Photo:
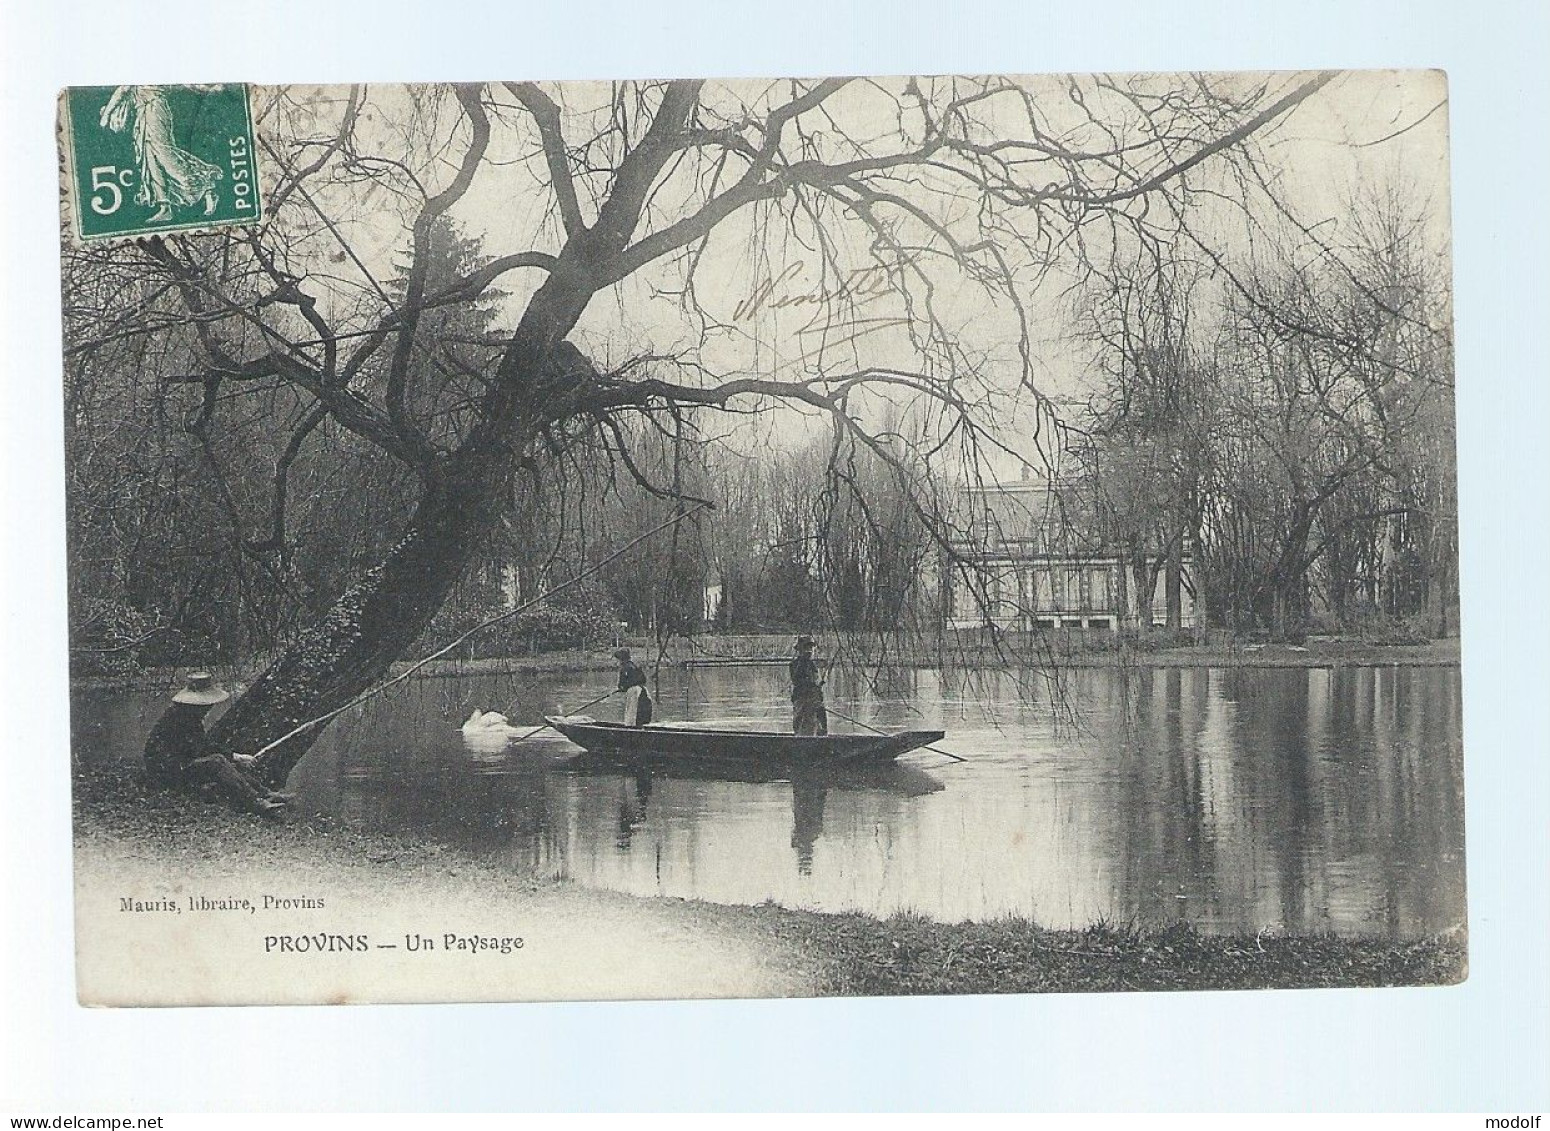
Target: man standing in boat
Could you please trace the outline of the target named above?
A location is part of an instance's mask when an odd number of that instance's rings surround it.
[[[794,713],[794,734],[801,736],[827,735],[827,717],[823,693],[823,682],[819,668],[813,658],[814,642],[810,636],[802,635],[795,640],[795,656],[788,667],[792,685],[791,697]]]
[[[621,647],[612,654],[620,662],[618,690],[624,692],[623,721],[626,726],[643,727],[651,722],[653,711],[652,702],[646,687],[646,676],[643,670],[632,662],[630,650]]]

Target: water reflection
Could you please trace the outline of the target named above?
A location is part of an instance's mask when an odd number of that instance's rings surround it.
[[[506,707],[517,726],[537,725],[543,713],[593,697],[606,674],[421,680],[339,720],[293,777],[299,803],[379,829],[441,838],[515,866],[632,893],[885,913],[910,908],[948,921],[1018,912],[1055,927],[1108,920],[1189,921],[1206,930],[1286,929],[1409,938],[1453,927],[1464,917],[1460,686],[1457,668],[1172,669],[1068,671],[1057,687],[1035,673],[902,671],[882,683],[831,679],[829,695],[843,713],[885,728],[945,728],[948,746],[971,761],[938,766],[928,753],[884,770],[815,775],[750,763],[728,770],[678,762],[574,759],[575,748],[547,731],[518,744],[464,743],[457,729],[472,705]],[[778,726],[789,711],[782,671],[747,667],[665,676],[656,699],[664,718]],[[78,757],[136,756],[161,696],[82,696],[74,713]]]
[[[621,758],[586,753],[567,761],[560,772],[619,781],[621,801],[617,849],[628,851],[634,833],[646,825],[648,803],[656,781],[673,782],[736,783],[790,788],[790,841],[799,875],[811,876],[814,849],[824,830],[825,803],[830,791],[880,791],[914,798],[943,790],[943,784],[926,771],[904,764],[873,765],[853,764],[797,768],[783,763],[748,760],[729,763],[647,755]]]

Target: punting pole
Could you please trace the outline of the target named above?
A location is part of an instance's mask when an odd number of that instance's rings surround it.
[[[532,729],[509,741],[508,745],[514,745],[546,729],[550,729],[551,725],[547,722]],[[584,704],[580,705],[576,710],[583,710],[599,703],[617,693],[618,689],[613,689]]]
[[[825,708],[826,712],[846,721],[865,728],[877,734],[889,737],[888,733],[857,719],[853,718],[826,705]],[[948,757],[956,762],[965,762],[969,760],[933,745],[926,745],[920,748]]]

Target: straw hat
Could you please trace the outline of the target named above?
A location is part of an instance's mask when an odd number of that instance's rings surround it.
[[[228,692],[214,685],[212,674],[206,672],[196,672],[189,675],[187,686],[172,697],[174,703],[209,706],[222,702],[230,697]]]
[[[815,642],[811,636],[803,635],[796,638],[794,647],[799,651],[805,649],[810,650],[815,647]]]

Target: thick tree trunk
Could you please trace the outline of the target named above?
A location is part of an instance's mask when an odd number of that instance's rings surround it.
[[[1278,641],[1286,639],[1288,625],[1288,599],[1282,587],[1278,586],[1273,590],[1272,601],[1271,634],[1273,639]]]
[[[595,223],[572,233],[529,302],[496,369],[495,379],[479,405],[480,421],[454,455],[440,461],[404,537],[384,561],[363,575],[320,622],[306,631],[246,692],[211,732],[217,750],[255,751],[301,724],[342,706],[381,679],[409,645],[424,632],[510,496],[512,472],[544,421],[598,374],[581,352],[564,340],[600,287],[611,284],[657,175],[678,148],[677,135],[695,109],[699,83],[670,84],[650,126],[618,168],[610,196],[599,209]],[[258,769],[267,782],[282,783],[318,737],[321,727],[311,727],[262,756]]]
[[[1143,552],[1138,551],[1132,556],[1131,563],[1135,593],[1136,622],[1140,632],[1150,632],[1153,625],[1153,599],[1155,587],[1156,569]]]
[[[1166,622],[1168,630],[1177,631],[1182,628],[1182,534],[1169,545],[1165,576]]]
[[[1440,556],[1436,561],[1428,585],[1429,623],[1438,639],[1442,639],[1450,636],[1451,573],[1447,556]]]
[[[1115,584],[1114,605],[1117,615],[1117,625],[1120,629],[1134,631],[1136,622],[1130,594],[1129,571],[1126,567],[1126,559],[1123,555],[1118,560],[1115,571]],[[1030,600],[1029,605],[1033,606],[1036,602]]]
[[[382,563],[370,569],[349,588],[322,620],[310,628],[249,688],[211,731],[216,749],[235,752],[253,752],[299,725],[344,705],[384,677],[390,667],[425,630],[450,593],[495,516],[496,505],[509,478],[509,456],[464,457],[457,471],[426,490],[404,537]],[[282,784],[325,728],[311,727],[260,757],[257,771],[271,785]]]
[[[1333,540],[1327,552],[1328,569],[1327,573],[1330,610],[1337,624],[1344,626],[1348,620],[1349,597],[1352,584],[1351,578],[1355,572],[1355,553],[1350,553],[1340,540]]]

